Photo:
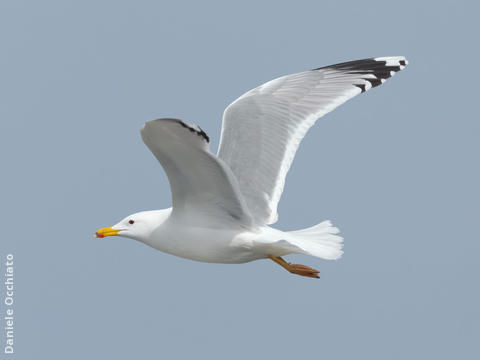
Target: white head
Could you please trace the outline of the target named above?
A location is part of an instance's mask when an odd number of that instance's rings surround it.
[[[101,238],[114,235],[131,238],[142,242],[147,240],[155,229],[157,229],[167,219],[171,212],[171,208],[168,209],[139,212],[126,217],[122,220],[113,226],[100,229],[93,235],[96,237]]]

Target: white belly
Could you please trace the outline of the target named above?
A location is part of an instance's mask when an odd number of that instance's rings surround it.
[[[144,241],[147,245],[166,253],[193,260],[205,262],[222,263],[242,263],[251,261],[266,257],[265,255],[254,250],[253,244],[259,237],[261,233],[251,231],[238,229],[234,230],[205,228],[184,226],[169,226],[165,224],[152,233],[148,241]]]

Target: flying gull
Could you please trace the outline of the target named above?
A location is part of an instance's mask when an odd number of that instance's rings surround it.
[[[319,271],[304,265],[287,263],[282,257],[288,254],[305,254],[329,260],[341,258],[344,239],[338,235],[339,230],[327,220],[306,229],[284,232],[269,226],[277,221],[277,206],[283,190],[285,178],[301,140],[316,120],[351,98],[381,84],[407,65],[407,60],[402,56],[372,58],[342,63],[277,78],[245,93],[226,108],[223,115],[220,145],[216,156],[209,149],[209,137],[201,128],[178,119],[167,118],[148,121],[141,129],[142,139],[164,168],[170,183],[172,195],[172,208],[140,212],[126,217],[116,225],[98,230],[94,235],[101,238],[114,235],[132,238],[166,253],[193,260],[216,263],[242,263],[269,258],[293,274],[316,278]]]

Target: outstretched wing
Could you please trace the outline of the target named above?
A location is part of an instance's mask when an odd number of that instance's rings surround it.
[[[230,221],[239,224],[251,224],[251,218],[231,170],[225,164],[209,151],[209,139],[205,132],[198,127],[176,119],[158,119],[146,123],[141,130],[142,139],[164,168],[171,186],[173,204],[172,217],[187,217],[190,224],[200,226],[213,226]]]
[[[277,205],[284,187],[285,178],[300,142],[316,120],[354,96],[379,85],[406,66],[407,62],[404,57],[384,57],[360,60],[333,65],[309,71],[281,77],[266,83],[244,94],[227,107],[223,116],[221,139],[218,155],[231,169],[235,175],[252,216],[257,222],[267,224],[275,222],[277,218]]]

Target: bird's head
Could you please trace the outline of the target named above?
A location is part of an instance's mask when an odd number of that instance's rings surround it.
[[[94,235],[95,237],[100,238],[111,236],[119,236],[126,237],[141,241],[145,241],[151,234],[158,227],[167,219],[171,209],[164,209],[166,210],[144,211],[133,214],[126,217],[115,225],[97,230]]]

